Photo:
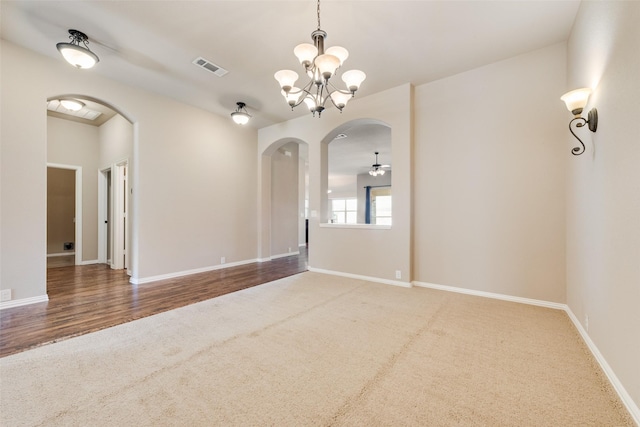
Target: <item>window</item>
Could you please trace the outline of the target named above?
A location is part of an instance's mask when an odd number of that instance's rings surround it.
[[[379,225],[392,225],[392,204],[391,187],[384,187],[382,188],[374,188],[371,192],[371,223]]]
[[[339,224],[357,224],[357,198],[349,198],[347,199],[331,199],[331,222]]]

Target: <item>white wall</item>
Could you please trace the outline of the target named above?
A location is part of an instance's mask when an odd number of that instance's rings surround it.
[[[97,178],[99,147],[98,127],[53,117],[47,116],[47,162],[82,167],[82,261],[92,261],[97,260],[97,240],[98,226],[97,203]]]
[[[572,146],[566,142],[566,110],[558,98],[565,90],[565,44],[558,44],[427,84],[415,87],[414,226],[414,280],[423,282],[561,303],[565,303],[565,160]],[[394,164],[394,195],[396,189]]]
[[[584,129],[577,132],[585,142],[586,152],[578,158],[567,158],[567,303],[585,329],[588,315],[588,334],[635,403],[636,420],[640,420],[640,298],[640,132],[638,116],[640,93],[640,2],[582,2],[568,44],[568,76],[566,90],[590,86],[594,91],[584,112],[596,106],[599,114],[599,124],[596,134]],[[565,137],[569,144],[578,144],[566,130]],[[564,116],[566,124],[572,117],[566,110]]]
[[[395,270],[403,271],[402,282],[409,282],[411,269],[410,242],[411,187],[411,159],[412,87],[407,84],[370,96],[352,100],[342,114],[332,108],[324,112],[321,119],[310,115],[261,129],[259,133],[259,158],[272,145],[288,139],[304,141],[309,144],[310,210],[318,215],[310,217],[309,265],[313,268],[395,281]],[[394,170],[394,225],[391,230],[321,227],[320,223],[327,223],[327,145],[342,127],[355,120],[373,123],[383,123],[391,127]],[[262,252],[268,250],[264,242],[270,238],[264,219],[265,210],[261,208],[263,220],[260,231]],[[261,206],[266,206],[270,198],[263,187],[261,193]],[[262,182],[270,176],[263,172],[267,166],[260,162]]]
[[[298,242],[299,246],[305,245],[306,241],[306,225],[305,206],[305,202],[308,197],[308,146],[305,144],[298,144],[299,155],[298,166]]]
[[[298,220],[299,198],[299,156],[298,143],[290,142],[272,154],[271,183],[272,187],[271,220],[272,239],[271,244],[271,256],[276,256],[298,251],[298,241],[299,227]]]
[[[117,114],[98,128],[99,140],[99,166],[101,170],[108,168],[113,164],[125,159],[132,160],[133,156],[133,148],[134,132],[133,125],[120,115]]]
[[[3,40],[1,68],[1,169],[0,173],[1,197],[1,287],[14,289],[14,299],[40,297],[46,294],[46,198],[47,126],[45,102],[49,97],[61,94],[77,94],[89,96],[113,106],[134,122],[133,213],[132,271],[134,280],[216,266],[224,255],[228,262],[256,259],[256,180],[256,130],[235,125],[228,117],[220,117],[157,95],[103,78],[94,71],[74,69],[60,59],[48,58],[25,50]]]

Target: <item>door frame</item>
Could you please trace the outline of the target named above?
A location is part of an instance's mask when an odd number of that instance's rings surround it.
[[[98,262],[106,263],[110,254],[111,260],[110,268],[115,269],[125,269],[129,272],[129,247],[130,237],[128,232],[129,186],[128,159],[124,159],[98,171],[98,219],[99,223],[98,236]],[[109,217],[108,206],[111,206],[111,235],[107,237],[107,228],[105,224]],[[110,236],[112,254],[106,253],[107,240]],[[108,181],[105,174],[110,171],[111,191],[108,191]],[[111,203],[107,203],[108,197]]]
[[[82,250],[83,246],[82,243],[83,239],[82,234],[82,206],[83,202],[82,197],[82,167],[80,166],[54,163],[47,162],[47,168],[53,168],[71,170],[75,170],[75,251],[75,256],[74,265],[82,265]]]
[[[98,171],[98,263],[106,264],[109,259],[109,255],[107,252],[107,242],[110,236],[107,235],[108,225],[106,225],[109,217],[108,207],[113,205],[107,202],[106,200],[112,196],[108,190],[108,184],[107,173],[112,173],[112,167],[108,167]]]
[[[114,164],[112,169],[111,180],[113,196],[112,234],[113,232],[112,247],[113,254],[112,261],[112,268],[117,269],[128,269],[128,234],[127,230],[128,224],[128,187],[128,159],[124,159]]]

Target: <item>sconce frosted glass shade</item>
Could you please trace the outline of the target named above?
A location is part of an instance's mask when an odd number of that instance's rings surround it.
[[[314,59],[318,53],[318,49],[314,45],[306,43],[297,45],[294,49],[294,55],[299,59],[300,63],[306,66],[312,63]]]
[[[69,43],[59,43],[55,45],[66,61],[77,68],[86,69],[93,67],[100,60],[94,53],[87,49],[80,46]]]
[[[567,109],[575,115],[580,115],[582,111],[586,105],[589,97],[591,93],[591,89],[587,88],[581,88],[565,93],[560,99],[565,102]]]
[[[349,90],[353,92],[357,91],[362,82],[366,79],[366,74],[359,70],[351,70],[346,72],[342,75],[342,79],[345,83],[349,89]]]
[[[289,70],[280,70],[274,74],[274,78],[278,81],[282,89],[287,92],[292,88],[295,82],[298,78],[298,74],[296,72]]]
[[[325,52],[327,54],[332,55],[338,58],[340,62],[340,67],[348,57],[349,55],[348,51],[344,48],[339,46],[333,46],[328,48]]]

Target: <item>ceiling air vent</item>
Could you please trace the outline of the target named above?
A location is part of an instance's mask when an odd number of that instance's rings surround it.
[[[201,57],[197,57],[192,63],[220,77],[224,76],[228,71],[217,65]]]

